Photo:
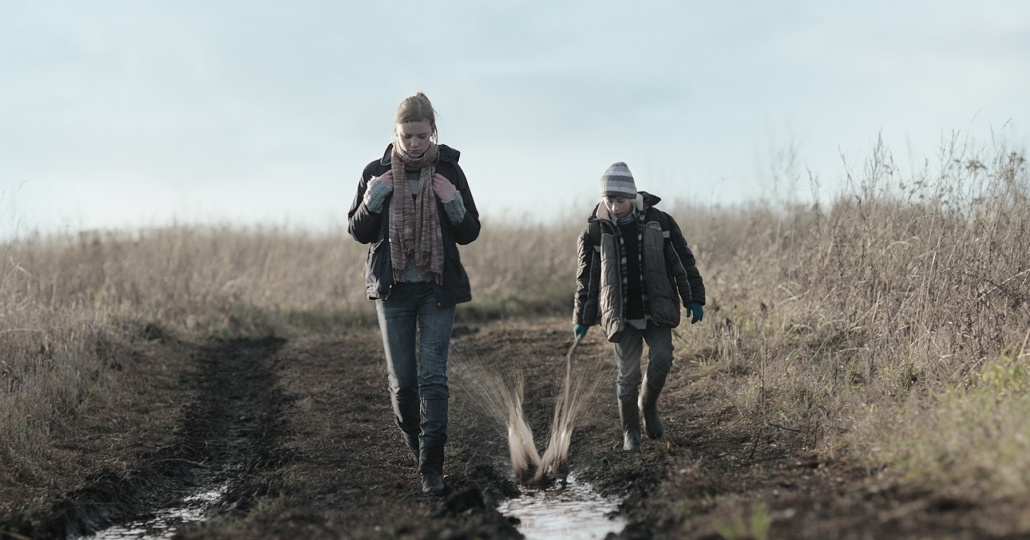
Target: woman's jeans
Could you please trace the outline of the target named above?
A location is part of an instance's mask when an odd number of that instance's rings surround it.
[[[661,390],[671,369],[673,357],[673,347],[670,328],[647,321],[646,329],[640,330],[627,323],[614,347],[616,363],[618,368],[617,383],[617,392],[619,400],[636,402],[642,379],[641,362],[643,343],[647,342],[649,355],[646,377],[648,384]]]
[[[388,299],[375,301],[386,356],[391,397],[396,423],[404,433],[406,444],[420,461],[420,470],[428,468],[438,475],[442,467],[443,447],[447,438],[447,401],[449,397],[447,382],[447,361],[455,308],[441,308],[437,306],[431,283],[394,283]],[[427,449],[429,453],[429,463],[425,462]]]

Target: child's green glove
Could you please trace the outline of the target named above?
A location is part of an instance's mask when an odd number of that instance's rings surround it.
[[[575,324],[574,327],[574,334],[577,339],[583,339],[585,336],[589,327],[585,325]]]
[[[695,324],[703,319],[704,315],[703,307],[701,304],[694,302],[687,304],[686,309],[690,311],[692,316],[691,321],[692,324]]]

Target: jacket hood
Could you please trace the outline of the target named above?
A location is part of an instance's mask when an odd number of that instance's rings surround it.
[[[662,199],[658,196],[645,191],[638,191],[638,198],[642,200],[643,209],[656,206]]]
[[[457,163],[459,159],[460,155],[459,151],[443,144],[438,144],[438,151],[437,162],[444,161]],[[385,166],[389,166],[391,162],[393,143],[390,143],[386,148],[380,163]]]

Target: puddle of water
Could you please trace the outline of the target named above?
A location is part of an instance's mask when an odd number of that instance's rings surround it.
[[[616,517],[621,501],[604,498],[587,484],[577,482],[573,475],[568,475],[571,437],[578,417],[607,376],[603,366],[584,365],[574,372],[572,354],[578,342],[574,342],[566,356],[564,379],[555,402],[548,444],[542,456],[537,450],[532,433],[523,413],[524,375],[521,366],[490,366],[472,352],[452,349],[454,384],[475,403],[476,408],[504,427],[507,435],[513,477],[517,483],[524,484],[521,497],[505,501],[498,508],[499,513],[519,520],[518,531],[530,540],[569,539],[593,540],[623,531],[626,524],[624,519]],[[558,482],[557,487],[542,489],[533,487],[542,481],[565,478],[564,483]]]
[[[578,482],[570,475],[564,488],[534,489],[524,488],[522,497],[507,500],[498,507],[498,511],[506,516],[518,518],[521,522],[516,528],[529,540],[570,539],[584,540],[603,538],[610,533],[620,533],[626,524],[625,520],[614,516],[621,501],[603,498],[587,484]]]
[[[228,484],[224,484],[215,489],[196,493],[185,498],[176,506],[159,512],[151,518],[122,525],[114,526],[89,536],[83,537],[82,540],[161,540],[173,538],[179,527],[186,524],[198,522],[205,519],[207,510],[213,506],[225,493],[228,488]]]

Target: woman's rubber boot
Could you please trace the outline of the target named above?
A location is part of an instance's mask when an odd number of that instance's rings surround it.
[[[640,448],[640,426],[639,409],[635,400],[624,401],[619,400],[619,413],[622,426],[624,441],[623,450],[637,452]]]
[[[642,391],[639,398],[639,404],[642,411],[642,418],[644,429],[648,437],[652,439],[657,439],[661,437],[664,431],[663,423],[657,411],[657,401],[662,389],[661,387],[653,387],[645,378]]]
[[[422,493],[435,496],[440,496],[444,494],[446,488],[443,481],[442,475],[429,472],[422,472],[420,474],[422,489]]]
[[[435,399],[423,401],[425,421],[422,426],[422,431],[420,441],[419,468],[423,493],[438,496],[444,494],[446,488],[443,481],[444,446],[447,438],[446,431],[447,425],[448,399]]]
[[[421,417],[419,401],[417,397],[413,399],[398,397],[394,397],[393,402],[396,425],[401,429],[406,446],[412,453],[417,464],[420,458],[419,441]]]

